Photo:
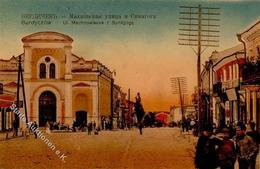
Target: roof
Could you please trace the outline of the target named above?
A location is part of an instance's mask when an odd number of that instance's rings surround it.
[[[260,20],[257,21],[257,22],[253,24],[243,32],[238,34],[239,35],[241,35],[245,33],[250,31],[252,29],[257,25],[260,24]]]
[[[9,107],[13,104],[15,97],[10,95],[4,94],[2,95],[0,95],[0,107],[5,108]]]
[[[81,82],[80,83],[74,84],[73,87],[89,87],[91,85]]]
[[[29,35],[22,38],[22,42],[44,42],[42,41],[47,42],[73,42],[73,40],[70,36],[57,32],[47,31],[43,31],[45,32],[37,32]]]
[[[214,51],[214,52],[211,57],[212,57],[213,62],[215,63],[222,59],[223,58],[227,56],[230,56],[236,53],[240,52],[244,52],[243,44],[238,44],[240,45],[237,45],[233,47],[227,49],[219,52]]]
[[[243,32],[238,34],[237,35],[239,41],[252,41],[255,37],[259,35],[260,31],[260,20],[258,20],[258,21],[248,28]]]
[[[17,87],[17,83],[15,82],[10,82],[3,85],[6,87],[15,88]],[[20,88],[22,86],[20,83]]]

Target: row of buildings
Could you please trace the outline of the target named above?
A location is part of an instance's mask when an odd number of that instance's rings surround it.
[[[214,51],[205,63],[201,74],[202,102],[202,118],[204,122],[216,123],[219,127],[229,123],[235,123],[239,121],[246,123],[253,121],[256,125],[256,129],[260,134],[260,21],[257,22],[241,33],[237,34],[237,39],[240,44],[231,48],[221,51]]]
[[[86,122],[94,121],[100,125],[101,119],[114,118],[122,118],[122,110],[118,107],[124,107],[126,94],[124,94],[119,86],[114,84],[113,73],[103,64],[96,60],[87,60],[74,54],[72,50],[73,39],[67,35],[56,32],[38,32],[22,38],[23,46],[23,50],[22,54],[18,56],[14,56],[9,59],[0,59],[0,81],[3,86],[3,92],[0,96],[0,130],[3,130],[12,128],[12,123],[15,117],[9,106],[17,100],[17,86],[18,58],[21,57],[25,90],[27,113],[29,121],[36,121],[40,127],[45,126],[47,122],[58,122],[70,125],[75,121],[79,124]],[[20,93],[20,111],[24,114],[24,102],[21,88]]]

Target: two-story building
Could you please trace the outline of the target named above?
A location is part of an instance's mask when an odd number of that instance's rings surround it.
[[[260,20],[258,20],[255,24],[251,26],[243,32],[238,34],[237,36],[239,41],[242,42],[245,52],[246,63],[243,67],[243,72],[242,89],[245,91],[246,95],[246,110],[245,121],[252,121],[257,124],[256,125],[256,129],[260,134]]]
[[[45,126],[47,122],[59,122],[71,125],[74,119],[79,123],[94,121],[99,124],[101,116],[107,116],[111,115],[111,98],[112,72],[106,66],[95,60],[87,60],[72,53],[72,47],[73,39],[67,35],[56,32],[39,32],[24,37],[22,39],[24,52],[21,55],[25,87],[25,91],[28,114],[28,120],[37,122],[40,127]],[[17,70],[17,61],[18,57],[12,57],[6,60],[0,59],[0,80],[3,84],[6,91],[2,96],[5,103],[9,103],[16,100],[16,94]],[[8,108],[9,104],[2,105],[0,117],[1,125],[1,129],[10,128],[13,117]],[[20,112],[25,112],[22,107]]]
[[[210,59],[213,63],[212,67],[213,73],[212,71],[213,81],[213,92],[212,103],[214,120],[219,126],[223,126],[229,122],[234,123],[238,122],[242,117],[243,112],[241,110],[243,109],[239,106],[243,104],[243,100],[240,98],[243,93],[240,89],[240,82],[242,78],[242,70],[241,68],[244,62],[244,54],[242,45],[238,45],[231,48],[218,52],[214,51]]]

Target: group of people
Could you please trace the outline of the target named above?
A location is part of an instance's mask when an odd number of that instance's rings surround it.
[[[15,119],[13,121],[13,137],[18,137],[19,122],[19,120]],[[37,133],[34,129],[33,131],[32,128],[38,129],[38,126],[35,120],[30,127],[29,130],[29,132],[32,132],[34,134],[35,138],[36,140],[37,138]],[[27,138],[27,134],[25,134],[26,136]]]
[[[96,126],[96,122],[95,121],[87,123],[85,121],[80,125],[77,124],[76,121],[74,121],[72,127],[72,131],[75,132],[76,132],[78,128],[78,130],[83,132],[87,130],[89,136],[90,134],[91,136],[92,131],[94,131],[94,134],[98,134],[99,129],[100,131],[99,127]]]
[[[179,125],[181,125],[182,128],[182,132],[189,132],[189,130],[192,130],[193,131],[193,135],[196,136],[198,135],[198,129],[199,125],[198,127],[198,121],[196,119],[192,119],[188,118],[187,119],[183,119]]]
[[[88,134],[89,135],[91,135],[92,131],[94,131],[94,134],[97,135],[99,134],[97,133],[101,130],[99,129],[101,128],[97,127],[96,126],[95,120],[92,124],[92,122],[89,122],[87,126]]]
[[[53,130],[65,130],[69,129],[69,126],[64,124],[65,123],[60,123],[60,121],[56,122],[51,122],[47,121],[46,124],[46,126],[44,126],[50,130],[50,131]]]
[[[205,126],[202,129],[201,135],[198,140],[195,156],[195,167],[198,169],[216,169],[218,166],[222,169],[234,169],[235,163],[237,159],[238,161],[239,169],[255,169],[256,162],[256,158],[258,153],[258,147],[256,137],[254,137],[254,129],[249,126],[250,130],[246,131],[246,125],[240,122],[235,126],[235,134],[232,138],[232,132],[230,128],[226,126],[222,130],[222,137],[217,135],[216,136],[212,135],[213,130],[212,126]]]
[[[104,130],[112,130],[112,118],[111,117],[107,118],[103,116],[101,118],[101,129]]]

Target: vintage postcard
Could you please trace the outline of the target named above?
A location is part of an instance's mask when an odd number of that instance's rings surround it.
[[[260,124],[260,0],[44,0],[0,0],[0,169],[165,169],[235,169],[260,168],[259,144]]]

